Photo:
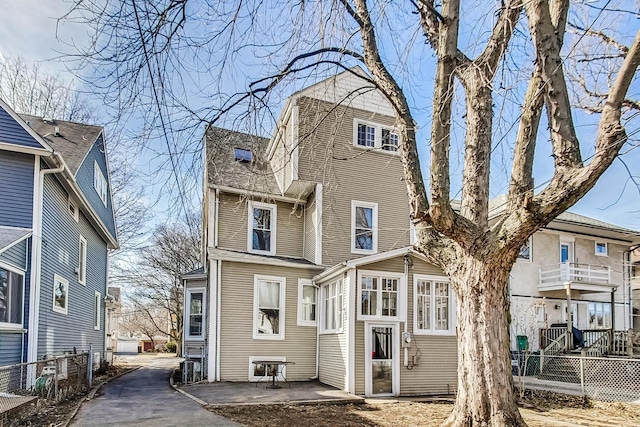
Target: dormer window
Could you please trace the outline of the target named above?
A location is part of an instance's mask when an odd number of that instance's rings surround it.
[[[386,151],[398,151],[399,139],[398,135],[391,130],[383,128],[382,131],[382,149]]]
[[[356,147],[360,147],[370,149],[380,150],[388,152],[397,152],[399,144],[399,136],[397,132],[391,128],[377,124],[356,119],[354,119],[354,139],[353,143]]]
[[[244,163],[250,163],[252,160],[252,152],[249,150],[235,147],[234,150],[235,160]]]

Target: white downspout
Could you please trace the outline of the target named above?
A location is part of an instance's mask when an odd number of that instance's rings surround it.
[[[27,359],[28,363],[37,361],[37,355],[40,296],[41,245],[42,241],[42,217],[43,197],[44,175],[63,172],[65,167],[58,155],[55,151],[52,155],[61,166],[53,169],[48,169],[40,170],[40,156],[35,156],[34,177],[36,181],[34,188],[33,217],[32,259],[29,296],[30,300],[30,312],[28,330]],[[30,380],[35,381],[35,372],[29,374]]]
[[[215,189],[215,202],[214,223],[214,247],[218,248],[218,238],[219,222],[218,224],[219,216],[219,207],[220,191],[219,189]]]
[[[409,255],[405,255],[404,260],[404,274],[405,284],[407,291],[407,298],[408,300],[409,284],[408,276],[409,270]],[[408,361],[409,353],[408,355],[409,348],[405,346],[404,349],[404,366],[408,368]],[[408,313],[404,312],[406,317],[403,322],[404,326],[403,331],[404,332],[402,340],[404,336],[408,331]],[[405,310],[408,310],[407,304],[405,304]]]
[[[220,373],[220,362],[221,358],[220,353],[220,322],[221,316],[220,312],[221,306],[220,302],[221,294],[221,267],[222,263],[221,260],[216,260],[217,266],[216,270],[217,278],[217,299],[216,303],[217,305],[216,312],[217,310],[216,335],[216,381],[220,381],[221,374]]]

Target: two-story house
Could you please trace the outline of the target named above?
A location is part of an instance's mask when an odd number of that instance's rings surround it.
[[[107,288],[108,251],[117,247],[117,241],[103,128],[18,114],[0,100],[0,365],[31,361],[65,352],[88,351],[91,344],[95,353],[104,354],[105,347],[104,300]]]
[[[184,355],[198,361],[204,352],[204,375],[210,381],[253,381],[262,379],[266,368],[255,361],[276,360],[296,363],[285,367],[288,380],[314,379],[357,395],[374,396],[449,393],[457,385],[457,361],[455,301],[447,276],[413,250],[408,199],[398,152],[399,136],[394,128],[395,114],[383,95],[373,88],[364,88],[356,67],[289,96],[270,139],[208,126],[204,136],[205,153],[203,222],[204,270],[185,275]],[[538,298],[553,306],[554,301],[538,291],[538,264],[547,265],[541,253],[553,226],[535,236],[528,262],[514,266],[514,296],[527,296],[534,307]],[[604,239],[612,252],[624,246],[611,235]],[[501,214],[497,204],[492,213],[495,219]],[[582,231],[570,224],[567,230]]]

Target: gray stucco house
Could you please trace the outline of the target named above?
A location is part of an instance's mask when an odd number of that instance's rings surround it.
[[[100,127],[17,114],[0,99],[0,366],[40,359],[47,356],[76,351],[87,351],[92,344],[94,353],[105,354],[104,299],[106,295],[109,251],[118,247],[104,134]]]

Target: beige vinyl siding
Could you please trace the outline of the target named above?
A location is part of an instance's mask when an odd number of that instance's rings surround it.
[[[224,302],[221,307],[220,350],[220,373],[222,381],[247,381],[249,370],[249,356],[277,357],[282,356],[296,364],[287,367],[287,380],[307,380],[315,375],[316,327],[297,326],[298,278],[312,278],[314,273],[303,269],[248,264],[244,263],[222,262],[221,277],[221,300]],[[286,277],[285,328],[285,340],[257,340],[252,338],[253,327],[254,274]]]
[[[347,349],[346,342],[346,333],[340,333],[338,334],[326,334],[320,335],[319,342],[319,381],[342,390],[345,388],[346,366]]]
[[[409,361],[416,354],[418,347],[422,353],[419,365],[410,370],[404,367],[404,350],[401,349],[400,384],[400,395],[432,394],[444,394],[454,390],[457,385],[457,339],[455,335],[448,336],[432,335],[412,335],[413,340],[409,352]],[[413,257],[414,265],[409,274],[408,293],[408,311],[407,316],[409,332],[413,332],[414,300],[413,290],[414,274],[446,276],[439,268]]]
[[[347,319],[348,314],[346,305],[348,292],[345,277],[342,275],[343,285],[343,316],[342,333],[337,333],[321,334],[319,337],[319,380],[322,382],[342,390],[345,388],[345,384],[347,361],[347,337],[346,333],[348,328]],[[318,305],[319,309],[323,310],[322,292],[319,292]],[[339,278],[335,278],[327,282],[321,284],[326,285],[335,282]]]
[[[317,216],[315,198],[315,193],[313,193],[308,197],[306,206],[304,207],[305,211],[304,226],[304,258],[312,262],[315,262],[316,248],[316,232]]]
[[[219,207],[219,247],[243,252],[247,252],[248,226],[248,214],[247,210],[248,204],[247,198],[239,195],[221,193]],[[304,211],[301,205],[295,206],[291,203],[258,200],[262,202],[276,204],[277,208],[276,239],[276,255],[301,258],[303,254]]]
[[[409,361],[416,354],[418,347],[422,353],[420,364],[409,371],[404,365],[404,349],[400,349],[400,395],[433,394],[446,393],[457,384],[457,345],[455,336],[438,336],[412,335],[413,341],[409,351]],[[355,330],[355,393],[361,395],[365,394],[365,366],[366,358],[364,321],[356,321]],[[437,267],[427,263],[416,257],[412,257],[413,267],[409,269],[407,288],[407,330],[413,333],[413,274],[445,276],[443,272]],[[363,270],[392,272],[404,274],[404,261],[403,257],[395,258],[361,266]],[[398,331],[400,335],[404,330],[404,323],[400,321]],[[356,299],[356,314],[358,308]]]
[[[395,122],[395,118],[343,106],[339,106],[314,99],[302,97],[298,100],[299,112],[299,180],[323,183],[323,263],[330,265],[361,256],[351,253],[351,200],[378,203],[378,252],[409,245],[409,205],[399,156],[385,152],[369,152],[353,145],[354,117],[392,127]]]

